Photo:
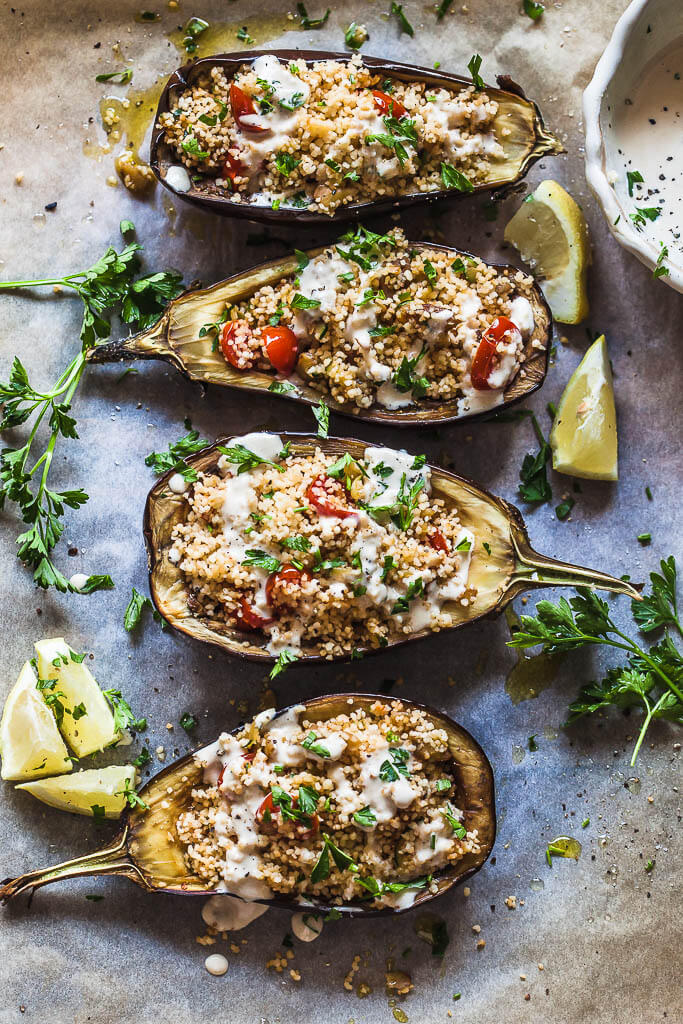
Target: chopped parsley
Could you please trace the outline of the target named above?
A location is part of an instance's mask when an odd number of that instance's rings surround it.
[[[321,438],[327,438],[329,431],[329,423],[330,411],[325,401],[321,398],[318,404],[312,407],[313,414],[318,424],[317,435]]]
[[[408,158],[407,145],[411,146],[417,150],[418,146],[417,133],[414,124],[414,120],[406,116],[399,120],[390,116],[386,116],[382,118],[387,133],[377,133],[366,136],[365,143],[377,142],[393,150],[402,169]]]
[[[446,162],[441,162],[441,176],[444,186],[448,189],[453,189],[457,191],[469,193],[474,191],[474,185],[465,174]]]
[[[273,380],[267,390],[272,393],[280,394],[297,393],[298,390],[296,386],[287,381]]]
[[[423,594],[423,582],[422,577],[418,577],[409,584],[405,595],[397,599],[391,610],[391,614],[400,614],[409,611],[410,602]]]
[[[320,306],[320,302],[321,301],[309,298],[297,292],[293,297],[290,304],[290,308],[295,309],[312,309]]]
[[[429,386],[429,379],[415,372],[417,366],[425,354],[427,346],[423,346],[417,356],[410,358],[404,355],[398,368],[392,376],[392,382],[400,393],[411,392],[414,399],[420,399],[424,397]]]
[[[284,650],[280,652],[273,668],[269,674],[269,679],[272,680],[284,672],[289,665],[299,660],[298,656],[289,650]]]
[[[400,776],[410,779],[410,772],[406,766],[410,756],[409,752],[403,748],[389,748],[389,758],[381,763],[379,771],[379,777],[382,781],[389,782],[399,781]]]
[[[657,279],[661,277],[668,276],[670,272],[667,266],[665,266],[664,262],[669,256],[668,247],[662,242],[660,242],[660,250],[653,273],[653,277]]]
[[[266,465],[277,470],[279,472],[284,472],[284,468],[271,461],[263,458],[240,444],[231,447],[225,447],[218,444],[217,448],[225,457],[228,462],[239,465],[237,476],[261,465]],[[283,458],[283,452],[279,455]]]
[[[278,170],[283,176],[288,177],[300,163],[300,159],[295,158],[291,153],[283,152],[279,152],[275,158],[275,164]]]
[[[311,730],[302,742],[302,747],[308,751],[322,758],[330,758],[331,756],[329,749],[322,744],[316,742],[317,740],[317,734]]]
[[[657,207],[644,207],[642,208],[636,208],[635,212],[629,213],[629,217],[638,230],[642,230],[646,223],[646,220],[654,221],[661,215],[661,209]]]
[[[96,82],[115,82],[119,84],[128,84],[132,79],[133,75],[133,71],[130,67],[123,70],[99,74],[95,78]]]
[[[167,452],[151,452],[145,458],[145,465],[152,468],[154,475],[160,475],[172,471],[179,474],[188,482],[193,482],[197,480],[197,472],[191,467],[186,465],[184,460],[191,455],[200,452],[209,442],[199,436],[199,431],[191,430],[176,442],[169,443]]]
[[[377,822],[377,818],[370,806],[367,805],[358,811],[354,812],[353,819],[357,824],[367,828],[372,828]]]
[[[310,17],[304,4],[300,2],[297,5],[297,11],[301,21],[301,27],[305,29],[314,29],[319,28],[325,25],[329,17],[330,11],[329,7],[323,16],[315,18]]]
[[[414,36],[414,31],[413,27],[405,15],[402,4],[399,4],[392,0],[390,11],[390,15],[395,15],[399,23],[402,35],[404,33],[412,37]]]
[[[114,710],[114,728],[116,732],[122,732],[128,728],[138,731],[144,731],[147,727],[147,722],[145,718],[136,718],[132,711],[131,707],[122,695],[121,691],[116,689],[109,689],[101,691]]]
[[[193,156],[200,161],[205,160],[209,155],[208,151],[204,151],[202,150],[196,137],[192,135],[188,135],[182,141],[181,146],[188,155]]]
[[[437,20],[441,20],[445,15],[451,6],[454,0],[441,0],[438,8],[436,14]],[[440,62],[437,62],[435,65],[436,68]]]
[[[350,23],[345,32],[345,43],[350,49],[359,50],[368,37],[368,33],[364,26],[358,25],[355,21]]]
[[[544,4],[535,0],[524,0],[523,5],[524,14],[535,21],[539,20],[543,15],[545,8]]]
[[[433,287],[437,279],[437,272],[433,265],[429,260],[425,259],[423,263],[423,269],[426,276],[430,284]]]
[[[246,557],[242,561],[242,565],[261,568],[270,573],[277,572],[281,566],[281,562],[276,558],[259,549],[250,549],[245,552]]]
[[[126,777],[124,789],[114,794],[117,796],[123,796],[128,806],[133,809],[138,808],[142,810],[148,810],[149,806],[138,794],[131,786],[130,779]]]
[[[443,792],[448,790],[451,788],[452,784],[451,780],[444,778],[437,780],[436,784],[436,788],[437,792]]]
[[[249,45],[253,45],[255,41],[254,38],[249,35],[247,26],[243,26],[238,29],[236,35],[237,39]]]
[[[569,497],[569,498],[557,505],[555,510],[556,516],[559,520],[563,521],[567,519],[575,503],[573,498]]]
[[[323,834],[323,848],[312,870],[310,878],[311,882],[315,884],[329,877],[330,869],[330,854],[338,870],[348,870],[354,873],[358,872],[358,867],[349,856],[336,845],[327,834]]]
[[[635,170],[636,171],[627,171],[627,175],[628,193],[629,197],[633,197],[633,187],[635,183],[641,183],[645,180],[639,171]]]
[[[184,730],[188,733],[192,732],[196,728],[199,723],[198,718],[193,714],[189,712],[184,712],[179,719],[179,723]]]
[[[392,555],[386,555],[383,562],[383,567],[380,578],[382,582],[386,582],[389,572],[393,569],[397,568],[397,565],[394,561]]]
[[[479,72],[482,64],[482,57],[478,54],[474,54],[468,63],[467,67],[472,77],[473,85],[476,91],[480,91],[485,88],[485,84]]]
[[[445,808],[440,809],[440,812],[451,828],[457,838],[466,838],[467,832],[465,828],[455,815],[455,810],[449,802]]]

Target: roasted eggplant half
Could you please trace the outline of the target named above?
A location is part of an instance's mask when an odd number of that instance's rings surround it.
[[[192,789],[201,782],[203,771],[194,754],[189,754],[162,770],[140,789],[139,796],[148,809],[138,806],[123,815],[121,832],[111,844],[103,849],[49,868],[37,870],[3,882],[0,886],[0,899],[4,902],[53,882],[81,876],[123,875],[149,892],[209,896],[217,891],[190,870],[176,829],[179,816],[188,810],[192,801]],[[433,872],[429,886],[414,890],[414,900],[407,905],[377,907],[360,886],[357,891],[365,895],[334,907],[348,917],[363,917],[400,913],[410,907],[419,907],[467,879],[482,867],[493,848],[496,826],[493,772],[486,755],[473,737],[449,717],[433,708],[402,699],[399,704],[407,711],[420,710],[433,727],[446,732],[447,755],[438,764],[456,785],[452,798],[461,813],[460,820],[467,833],[476,833],[478,849]],[[376,716],[378,703],[386,708],[392,699],[376,695],[340,694],[315,698],[303,704],[305,718],[312,722],[324,722],[335,716],[359,711]],[[269,898],[258,898],[253,901],[296,912],[302,909],[301,898],[276,894]],[[308,898],[306,905],[325,913],[332,909],[332,903]],[[275,726],[279,719],[303,707],[299,705],[279,712],[272,721]]]
[[[410,205],[510,186],[522,179],[532,164],[542,156],[563,151],[560,143],[545,127],[538,108],[508,76],[498,77],[498,87],[483,86],[482,96],[493,105],[488,129],[492,144],[484,148],[471,179],[445,160],[451,151],[456,164],[470,152],[478,116],[469,130],[458,134],[443,153],[432,150],[435,169],[429,182],[400,176],[420,148],[420,174],[426,173],[422,144],[429,145],[429,118],[437,118],[439,97],[452,96],[473,84],[466,78],[405,63],[362,56],[362,65],[373,78],[357,95],[366,97],[364,116],[350,132],[359,144],[360,172],[343,167],[344,155],[328,145],[332,125],[325,123],[325,108],[334,109],[334,103],[318,102],[310,112],[305,105],[308,86],[300,82],[300,69],[328,60],[346,67],[358,56],[326,51],[275,50],[222,54],[188,63],[171,75],[160,98],[151,142],[150,165],[161,183],[178,198],[213,213],[275,223],[311,223],[355,219]],[[309,173],[309,186],[290,195],[297,177],[291,173],[310,164],[310,154],[298,154],[287,142],[300,115],[308,116],[306,136],[313,134],[319,156],[318,171]],[[417,137],[414,119],[393,94],[395,85],[418,86],[425,99],[425,140]],[[254,161],[266,153],[280,160],[273,165],[282,197],[267,182],[248,192],[240,191],[242,181],[254,181]],[[252,98],[233,81],[244,66],[261,91]],[[362,179],[382,180],[382,189],[370,199],[363,199]],[[225,125],[232,125],[238,141],[247,139],[241,147],[225,149]],[[460,109],[445,111],[441,123],[463,125]],[[193,90],[206,88],[206,96],[193,110]],[[342,117],[350,103],[335,97]],[[485,158],[487,147],[496,157]],[[447,168],[438,172],[439,160]]]
[[[296,434],[265,434],[222,439],[186,461],[191,477],[202,473],[198,514],[188,484],[176,474],[160,478],[148,495],[144,518],[151,596],[158,611],[175,630],[252,661],[271,662],[287,647],[300,663],[340,660],[415,641],[437,630],[457,629],[482,617],[496,615],[519,593],[546,586],[590,586],[639,598],[632,585],[600,571],[570,565],[532,550],[522,516],[515,507],[456,474],[423,463],[422,458],[352,440]],[[274,470],[252,470],[256,448]],[[274,463],[280,450],[293,476]],[[252,485],[241,473],[262,473]],[[429,495],[424,516],[420,510],[421,494]],[[342,546],[325,547],[325,535]],[[203,521],[201,507],[217,518]],[[366,501],[349,497],[355,492],[365,494]]]
[[[348,254],[360,236],[359,249],[371,246],[358,230],[350,242],[269,261],[207,288],[191,291],[172,301],[159,321],[147,330],[129,338],[89,349],[88,360],[94,363],[142,359],[167,361],[192,381],[256,392],[267,392],[313,406],[323,398],[332,410],[362,420],[390,426],[428,426],[483,417],[525,399],[543,384],[548,366],[553,317],[539,287],[514,266],[490,264],[457,249],[433,243],[408,242],[400,235],[397,248],[384,244],[370,272],[337,256],[339,248]],[[486,380],[473,385],[472,372],[481,351],[488,347],[481,314],[466,311],[472,301],[482,309],[477,288],[487,289],[492,279],[497,288],[510,282],[503,308],[522,302],[524,326],[517,335],[515,359],[493,388]],[[294,353],[290,373],[278,371],[263,352],[260,364],[242,369],[226,337],[236,324],[251,332],[251,337],[263,339],[268,334],[289,336]],[[345,393],[338,383],[346,364],[357,392],[364,388],[363,405],[341,399]],[[495,315],[502,302],[497,295],[484,318],[492,324],[508,319]],[[392,358],[384,355],[398,319],[403,321],[392,339],[400,344]],[[435,290],[424,276],[424,267],[436,276],[435,264],[442,269]],[[265,303],[274,316],[259,312],[261,327],[249,304],[253,296],[260,311]],[[365,301],[368,280],[374,285],[380,304]],[[445,380],[452,381],[448,399],[428,396],[444,387]],[[408,303],[400,285],[405,279],[417,297]],[[328,284],[332,265],[347,281]],[[282,288],[291,307],[284,311],[277,290]],[[334,322],[340,302],[344,311],[343,326]],[[413,357],[427,351],[430,367]],[[323,296],[323,303],[307,298],[304,291]],[[394,235],[382,236],[365,232],[370,239],[391,239]],[[313,310],[294,307],[304,301],[312,303]],[[335,307],[326,310],[333,287]],[[357,256],[369,266],[371,259],[358,251]],[[249,328],[245,314],[258,325]]]

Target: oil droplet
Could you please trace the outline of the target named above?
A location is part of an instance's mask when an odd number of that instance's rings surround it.
[[[400,1008],[394,1008],[392,1011],[393,1017],[401,1024],[407,1024],[409,1018],[405,1012]]]
[[[604,848],[608,846],[610,842],[610,838],[608,834],[603,834],[598,837],[598,843],[601,848]]]
[[[641,782],[640,778],[636,777],[632,777],[626,781],[625,785],[632,794],[636,795],[640,792],[641,788]]]
[[[612,864],[606,872],[604,877],[607,882],[616,882],[618,874],[618,868],[616,864]]]
[[[517,661],[506,678],[505,691],[515,705],[526,700],[537,698],[540,693],[552,685],[556,675],[558,666],[565,655],[560,653],[548,654],[544,652],[540,654],[531,656],[526,655],[523,650],[518,650],[517,655]],[[509,605],[505,610],[505,615],[511,634],[520,624],[518,616]]]
[[[544,890],[544,884],[543,880],[537,877],[533,877],[529,883],[531,891],[538,892]]]
[[[46,221],[46,217],[44,213],[38,213],[32,216],[33,222],[35,226],[41,228],[45,227]]]
[[[613,772],[610,778],[612,782],[618,783],[622,783],[625,778],[624,774],[620,771],[616,770],[618,771]]]
[[[125,147],[131,150],[135,158],[139,160],[139,151],[154,117],[160,96],[166,80],[165,76],[159,76],[149,88],[143,90],[137,89],[129,89],[125,97],[105,96],[100,102],[99,107],[103,125],[110,141],[117,142],[125,136]]]
[[[557,738],[559,734],[557,730],[550,726],[546,726],[543,730],[543,735],[545,739],[549,741],[553,741]]]
[[[448,944],[449,940],[446,922],[442,917],[432,913],[425,913],[418,916],[414,923],[414,931],[421,940],[431,945],[433,954],[442,956]]]
[[[513,745],[512,750],[512,762],[516,765],[521,763],[524,759],[525,755],[525,751],[523,747],[519,745]]]
[[[560,836],[553,840],[548,844],[554,856],[574,859],[578,861],[582,851],[581,843],[576,839],[564,836]]]
[[[195,37],[196,51],[190,55],[186,50],[184,43],[187,34],[184,27],[178,27],[166,35],[184,61],[194,57],[199,57],[222,52],[237,52],[242,45],[246,51],[257,48],[286,32],[300,30],[300,23],[282,14],[268,17],[259,17],[258,22],[248,23],[248,31],[254,42],[244,45],[237,38],[237,32],[245,25],[246,14],[240,21],[211,23],[208,28]]]

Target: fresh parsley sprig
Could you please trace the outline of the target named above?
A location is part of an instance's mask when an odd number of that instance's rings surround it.
[[[170,272],[147,275],[138,279],[140,244],[130,243],[119,253],[111,246],[89,269],[62,277],[0,282],[0,290],[47,286],[72,290],[80,296],[84,309],[80,333],[81,349],[50,389],[44,390],[34,387],[21,360],[15,356],[8,380],[0,383],[0,401],[4,406],[0,433],[31,422],[30,432],[22,446],[5,448],[0,455],[0,509],[9,501],[18,506],[27,529],[17,537],[17,556],[32,571],[36,584],[44,590],[52,586],[62,592],[90,593],[107,585],[108,576],[100,577],[103,582],[78,589],[71,585],[52,560],[52,552],[64,531],[63,517],[66,508],[79,509],[89,498],[81,487],[57,492],[48,486],[49,475],[59,438],[78,439],[75,419],[71,414],[71,405],[85,368],[87,352],[111,333],[111,317],[116,313],[127,324],[143,330],[155,321],[167,302],[182,291],[180,276]],[[33,462],[33,453],[40,427],[46,423],[49,427],[49,437],[42,454]]]
[[[568,724],[610,705],[623,708],[638,705],[643,706],[645,717],[632,755],[631,766],[635,761],[652,718],[663,718],[683,724],[683,655],[669,634],[648,650],[619,629],[611,617],[607,603],[587,588],[580,588],[570,602],[563,598],[556,604],[546,601],[538,602],[535,616],[520,616],[520,625],[508,645],[519,649],[540,645],[546,653],[574,650],[585,646],[602,645],[627,652],[626,664],[609,670],[602,681],[586,684],[569,708]],[[661,574],[651,573],[652,594],[641,602],[632,601],[632,611],[636,624],[646,633],[669,626],[681,632],[676,605],[676,564],[671,556],[660,564]]]
[[[161,475],[170,471],[176,472],[189,482],[197,481],[197,472],[194,468],[187,466],[184,460],[189,456],[202,450],[209,442],[201,438],[197,430],[189,430],[187,434],[175,442],[169,443],[167,452],[150,452],[145,459],[145,465],[152,468],[155,475]]]

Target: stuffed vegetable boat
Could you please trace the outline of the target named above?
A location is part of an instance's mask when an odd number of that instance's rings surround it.
[[[152,138],[150,163],[159,180],[179,197],[221,214],[273,221],[320,221],[342,219],[440,197],[462,194],[514,184],[543,155],[562,151],[556,139],[546,130],[537,107],[507,78],[499,79],[499,88],[487,87],[477,74],[474,81],[406,64],[335,52],[275,50],[212,56],[188,64],[172,74],[161,97]]]
[[[151,594],[158,611],[175,629],[252,660],[313,661],[356,657],[467,623],[498,610],[522,590],[549,585],[591,585],[637,597],[635,588],[602,572],[567,565],[532,551],[518,510],[460,477],[426,464],[425,457],[345,439],[257,433],[222,440],[187,459],[185,474],[167,474],[150,490],[145,511]]]
[[[330,246],[276,260],[202,290],[190,292],[173,301],[157,324],[135,337],[90,349],[89,359],[94,362],[154,357],[170,362],[195,381],[272,393],[312,404],[324,399],[330,408],[354,417],[394,425],[424,425],[470,418],[523,399],[540,386],[547,371],[552,319],[541,290],[529,275],[511,266],[496,266],[447,246],[407,240],[399,228],[380,235],[359,226]]]
[[[373,695],[343,694],[317,698],[277,713],[272,710],[163,770],[139,791],[140,805],[125,814],[121,836],[108,848],[49,869],[31,872],[0,885],[0,899],[6,900],[49,883],[81,875],[123,874],[149,891],[202,895],[229,893],[247,900],[299,911],[303,905],[358,916],[395,913],[429,901],[479,870],[490,854],[495,838],[495,802],[492,770],[486,756],[472,736],[445,714],[420,704]]]

